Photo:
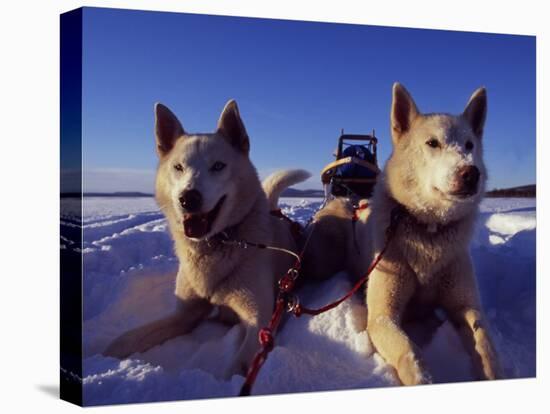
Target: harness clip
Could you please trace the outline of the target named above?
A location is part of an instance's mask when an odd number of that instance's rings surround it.
[[[287,297],[287,312],[292,313],[293,313],[297,316],[299,316],[300,310],[301,309],[300,304],[299,297],[293,294],[289,294]]]

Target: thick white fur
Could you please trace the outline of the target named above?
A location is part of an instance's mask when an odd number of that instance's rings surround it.
[[[359,211],[359,221],[352,227],[352,204],[346,199],[332,199],[314,218],[313,236],[304,257],[303,271],[311,279],[325,279],[340,270],[346,270],[354,278],[361,276],[384,245],[391,212],[399,204],[408,212],[401,219],[384,257],[370,277],[367,290],[368,332],[377,350],[396,370],[403,385],[431,382],[430,376],[420,358],[417,347],[403,329],[404,322],[418,318],[427,325],[426,317],[435,306],[443,308],[462,334],[465,346],[471,352],[474,370],[479,378],[492,379],[500,377],[500,370],[481,307],[469,249],[469,244],[487,177],[482,151],[482,136],[486,110],[486,94],[483,88],[474,92],[463,113],[457,116],[445,114],[421,114],[405,87],[394,84],[391,116],[393,152],[376,184],[373,197],[368,202],[369,207]],[[456,188],[458,171],[465,166],[476,166],[481,174],[476,195],[463,198],[451,195]],[[426,142],[434,138],[442,145],[432,149]],[[465,148],[469,140],[474,148]],[[355,236],[359,249],[352,243]]]
[[[368,209],[364,213],[357,230],[363,257],[358,267],[366,268],[385,243],[385,232],[390,223],[390,213],[399,203],[408,211],[402,218],[383,258],[370,277],[367,290],[368,332],[377,350],[396,370],[402,384],[418,384],[430,382],[431,378],[420,358],[417,347],[403,330],[402,322],[417,309],[426,306],[438,306],[443,308],[461,333],[465,345],[472,355],[474,369],[479,379],[494,379],[500,376],[498,360],[489,336],[489,330],[482,311],[469,250],[469,245],[487,175],[482,156],[482,134],[486,108],[485,89],[479,89],[474,93],[462,115],[432,114],[422,115],[404,87],[396,83],[393,88],[392,125],[393,152],[380,177]],[[477,194],[468,198],[460,198],[449,195],[456,184],[457,169],[465,165],[475,165],[481,173],[480,184]],[[434,137],[442,144],[439,149],[430,148],[425,142]],[[473,142],[474,148],[466,151],[464,144],[469,141]]]
[[[294,262],[291,256],[268,250],[243,249],[218,242],[210,243],[204,240],[232,227],[232,237],[279,247],[295,251],[296,247],[287,222],[269,215],[270,209],[276,207],[279,194],[287,186],[309,177],[307,172],[300,170],[279,172],[268,178],[262,187],[255,169],[248,156],[249,140],[235,102],[230,100],[222,112],[216,133],[210,134],[186,134],[176,117],[168,109],[160,104],[156,106],[156,124],[157,146],[160,160],[156,179],[156,200],[166,216],[179,262],[175,291],[179,307],[167,317],[129,331],[117,338],[106,350],[104,354],[121,358],[146,350],[167,340],[190,331],[217,306],[220,318],[228,322],[241,324],[244,330],[243,342],[225,374],[226,377],[245,372],[258,346],[258,329],[267,324],[273,309],[276,280],[283,275]],[[187,189],[195,189],[202,194],[204,212],[211,210],[222,196],[226,198],[210,232],[199,239],[185,237],[182,224],[183,212],[179,200],[180,194]],[[213,173],[211,167],[218,160],[227,166],[221,171]],[[181,164],[181,171],[174,168],[175,164]]]

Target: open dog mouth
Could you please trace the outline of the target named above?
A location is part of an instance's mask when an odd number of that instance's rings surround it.
[[[225,200],[226,196],[222,196],[213,209],[205,213],[200,213],[184,214],[183,221],[184,232],[186,237],[199,239],[203,237],[211,231],[212,225],[216,219],[221,208]]]

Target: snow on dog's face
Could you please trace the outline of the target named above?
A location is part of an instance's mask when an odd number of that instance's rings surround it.
[[[156,188],[157,201],[167,216],[173,232],[182,232],[189,239],[198,240],[212,236],[239,222],[249,210],[253,200],[261,188],[256,171],[248,158],[249,146],[249,139],[234,101],[229,101],[222,112],[216,132],[209,134],[187,134],[176,117],[168,108],[161,104],[155,105],[157,151],[160,161],[157,173]]]
[[[393,151],[385,169],[386,185],[392,196],[406,207],[422,221],[444,223],[458,219],[475,209],[483,196],[487,175],[482,156],[482,137],[487,105],[485,89],[481,88],[473,93],[463,113],[458,116],[443,114],[420,114],[411,96],[404,87],[397,83],[393,86],[393,99],[391,117]]]

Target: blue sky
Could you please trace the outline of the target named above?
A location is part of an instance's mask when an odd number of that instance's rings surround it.
[[[178,116],[187,132],[209,132],[214,130],[220,112],[228,98],[236,99],[251,140],[251,157],[261,176],[280,168],[297,167],[308,169],[315,176],[301,188],[320,188],[319,171],[331,160],[341,127],[350,133],[370,133],[374,128],[379,139],[379,159],[382,164],[391,152],[389,117],[392,83],[399,80],[411,92],[421,111],[460,113],[472,92],[481,85],[488,88],[489,110],[485,133],[485,152],[489,173],[489,188],[535,183],[535,41],[534,37],[244,18],[87,8],[84,12],[83,97],[84,191],[153,191],[153,179],[157,161],[154,149],[153,106],[158,100],[170,107]]]

